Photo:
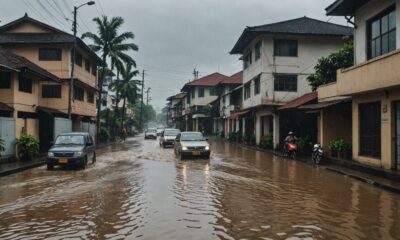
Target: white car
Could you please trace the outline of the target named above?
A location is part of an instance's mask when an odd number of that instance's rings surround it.
[[[173,147],[176,136],[180,133],[180,130],[178,129],[166,129],[161,133],[159,142],[160,146],[164,147],[164,148],[168,145],[172,145]]]
[[[210,158],[210,152],[211,154],[210,146],[207,140],[203,135],[202,133],[198,132],[182,132],[176,137],[174,145],[174,151],[176,155],[180,157],[181,160],[185,157],[189,157],[191,158],[196,157],[200,157],[208,159]]]

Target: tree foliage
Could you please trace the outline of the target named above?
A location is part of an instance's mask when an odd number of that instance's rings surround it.
[[[320,85],[321,85],[336,81],[337,75],[337,69],[347,68],[353,65],[354,53],[353,41],[349,39],[345,44],[338,52],[330,54],[329,56],[320,58],[317,64],[314,69],[315,69],[315,73],[310,75],[307,79],[314,92]]]

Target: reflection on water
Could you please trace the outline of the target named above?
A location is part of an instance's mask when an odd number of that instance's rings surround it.
[[[212,142],[214,152],[211,160],[180,161],[174,157],[172,149],[160,149],[157,142],[134,139],[122,146],[111,146],[98,154],[98,162],[84,171],[46,171],[44,167],[24,172],[0,179],[0,239],[62,239],[66,238],[89,239],[396,239],[400,234],[400,196],[342,176],[307,165],[217,141]]]

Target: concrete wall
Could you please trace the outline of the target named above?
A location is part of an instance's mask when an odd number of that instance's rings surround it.
[[[205,106],[207,105],[218,98],[218,96],[212,96],[210,95],[210,91],[212,87],[192,87],[191,90],[192,92],[194,89],[195,93],[195,97],[193,98],[191,98],[191,106]],[[198,95],[198,89],[200,88],[204,88],[204,97],[199,98]],[[190,92],[190,97],[192,96]]]
[[[279,126],[279,116],[274,113],[270,110],[266,109],[262,109],[257,111],[256,112],[256,121],[255,125],[256,139],[256,145],[260,144],[261,134],[261,120],[263,116],[272,116],[272,120],[273,119],[271,123],[267,123],[263,128],[268,131],[265,132],[269,133],[269,124],[272,124],[273,133],[273,142],[274,146],[278,146],[280,137]]]

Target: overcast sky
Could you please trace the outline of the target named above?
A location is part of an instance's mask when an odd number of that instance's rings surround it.
[[[84,32],[96,30],[92,20],[96,16],[103,14],[110,16],[122,16],[125,20],[123,31],[134,31],[135,37],[134,41],[139,47],[139,51],[131,54],[137,62],[139,70],[146,69],[148,73],[145,77],[146,87],[151,87],[151,102],[158,111],[165,105],[167,97],[179,92],[183,84],[193,78],[192,72],[194,68],[198,69],[200,77],[217,71],[228,76],[242,69],[237,56],[230,56],[229,52],[246,26],[254,26],[306,16],[332,22],[346,24],[342,18],[332,18],[325,16],[324,8],[331,4],[334,0],[231,0],[96,0],[96,4],[92,6],[85,6],[79,10],[79,35]],[[65,21],[65,17],[72,19],[72,7],[87,2],[83,0],[1,0],[0,15],[1,25],[20,17],[26,12],[32,17],[67,31],[71,29],[71,22]]]

